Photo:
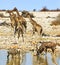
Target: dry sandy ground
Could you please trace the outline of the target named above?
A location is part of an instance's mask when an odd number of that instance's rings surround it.
[[[25,34],[24,35],[24,41],[23,43],[22,38],[21,36],[18,40],[17,35],[16,36],[14,39],[13,28],[11,28],[11,26],[6,27],[8,26],[0,26],[0,48],[10,48],[13,44],[14,43],[19,43],[16,45],[23,48],[27,47],[26,48],[30,47],[28,48],[34,48],[36,44],[40,41],[42,42],[46,42],[51,41],[56,43],[60,43],[60,37],[56,37],[56,35],[60,35],[60,25],[58,26],[50,26],[51,22],[52,21],[56,19],[56,18],[60,13],[60,12],[31,12],[34,14],[35,18],[33,18],[35,21],[43,27],[43,33],[47,34],[49,36],[42,36],[40,37],[36,32],[35,35],[32,35],[32,26],[30,22],[29,23],[29,19],[26,18],[27,24],[27,30]],[[6,21],[8,23],[12,22],[10,20],[10,18],[0,18],[0,22],[2,22]],[[10,16],[5,12],[2,13],[6,16]],[[50,16],[50,18],[46,18],[49,16]],[[1,13],[1,12],[0,11],[0,13]],[[40,14],[40,15],[39,16],[39,14]]]
[[[14,34],[13,29],[13,27],[12,29],[9,25],[9,27],[5,26],[0,26],[0,49],[4,48],[2,49],[16,48],[14,47],[18,48],[22,48],[27,50],[30,49],[34,49],[37,43],[41,42],[39,41],[43,42],[47,42],[51,41],[56,43],[60,43],[60,37],[56,37],[48,36],[42,36],[40,37],[36,32],[35,35],[32,35],[32,30],[30,31],[27,30],[25,34],[24,35],[24,43],[22,37],[21,37],[18,39],[16,34],[15,38],[13,32]],[[16,43],[18,44],[13,44]]]

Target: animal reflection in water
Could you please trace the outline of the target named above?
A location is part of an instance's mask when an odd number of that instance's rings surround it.
[[[7,64],[5,65],[20,65],[20,51],[19,51],[16,49],[11,49],[8,51],[7,60]]]
[[[53,55],[49,52],[47,52],[47,55],[40,54],[42,55],[38,56],[37,55],[35,62],[34,60],[34,65],[59,65],[56,60],[57,59],[53,57],[54,53]]]
[[[38,56],[33,56],[33,65],[48,65],[47,62],[47,55],[45,58],[45,55],[42,55]]]

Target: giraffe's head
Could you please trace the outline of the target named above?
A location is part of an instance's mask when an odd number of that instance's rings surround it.
[[[13,10],[13,11],[17,11],[18,10],[15,6]]]
[[[34,18],[33,14],[28,12],[29,11],[24,11],[26,10],[22,11],[22,16],[26,18],[30,18],[28,17]]]

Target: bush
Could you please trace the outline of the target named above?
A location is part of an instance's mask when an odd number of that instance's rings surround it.
[[[42,7],[44,8],[39,11],[48,11],[50,10],[45,7]]]
[[[52,21],[51,25],[50,23],[51,27],[53,25],[57,26],[55,25],[60,25],[60,21],[58,20],[54,20],[56,21]]]

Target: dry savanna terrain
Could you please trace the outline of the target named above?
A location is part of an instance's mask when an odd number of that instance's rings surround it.
[[[32,31],[33,33],[32,26],[33,28],[32,24],[31,24],[29,19],[27,18],[24,19],[27,21],[27,29],[25,34],[24,32],[24,41],[23,43],[22,38],[21,36],[18,40],[17,35],[17,33],[15,37],[14,38],[14,33],[13,28],[9,25],[4,25],[0,25],[0,48],[3,48],[1,47],[6,48],[7,48],[11,46],[11,44],[17,42],[18,44],[16,45],[19,45],[23,47],[27,46],[25,47],[29,46],[30,48],[32,44],[32,46],[35,44],[41,41],[42,42],[46,42],[51,41],[56,43],[60,43],[60,10],[59,12],[55,11],[57,12],[46,12],[48,11],[44,12],[34,12],[30,11],[30,14],[31,12],[34,16],[33,20],[35,20],[38,24],[42,26],[43,29],[42,34],[43,32],[43,36],[39,36],[36,32],[33,36]],[[9,17],[9,14],[8,13],[4,11],[0,11],[0,15],[2,15],[2,14],[6,17],[0,17],[0,24],[4,22],[8,23],[9,24],[11,23],[11,21]],[[19,12],[20,14],[22,13],[20,12]]]

